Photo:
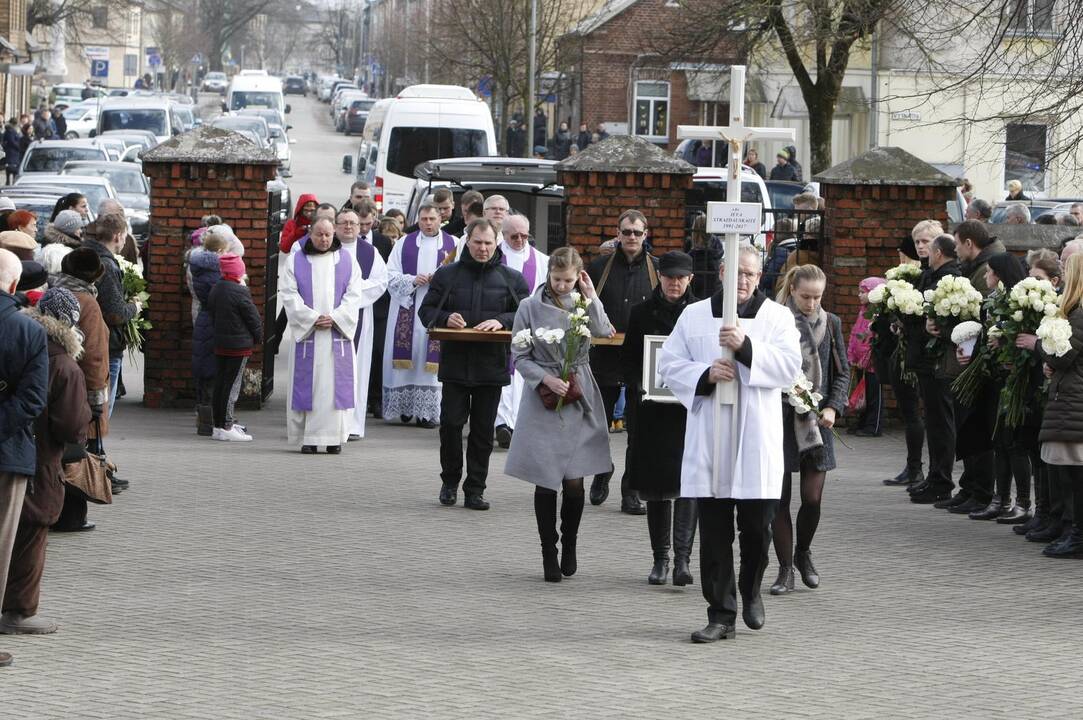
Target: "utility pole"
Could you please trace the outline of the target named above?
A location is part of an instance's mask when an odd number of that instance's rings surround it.
[[[526,151],[525,157],[533,157],[534,137],[534,105],[535,101],[536,55],[537,11],[537,0],[530,0],[531,4],[529,47],[529,57],[528,100],[526,104],[525,111],[527,118],[527,138],[524,144]]]

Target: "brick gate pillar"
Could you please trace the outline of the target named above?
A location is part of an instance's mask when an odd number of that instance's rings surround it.
[[[195,399],[191,372],[191,299],[185,280],[184,258],[190,246],[189,235],[200,226],[203,215],[216,214],[231,226],[245,248],[244,258],[253,300],[263,315],[267,276],[268,242],[268,203],[267,182],[276,176],[277,160],[272,151],[258,147],[232,131],[204,126],[164,142],[143,156],[143,171],[151,180],[151,234],[147,245],[146,272],[150,295],[149,318],[154,328],[148,332],[144,349],[144,405],[151,407],[189,407]],[[256,347],[246,369],[242,398],[259,402],[263,365],[262,346]]]
[[[826,245],[822,250],[822,267],[829,279],[824,301],[824,307],[840,316],[847,336],[859,309],[858,285],[864,277],[882,276],[886,270],[899,264],[897,247],[919,221],[933,218],[948,227],[947,204],[956,202],[956,180],[902,149],[884,146],[876,148],[824,171],[812,178],[820,183],[820,192],[826,203]]]
[[[630,136],[612,136],[557,164],[558,180],[564,187],[566,243],[576,248],[586,260],[595,255],[601,242],[617,236],[617,219],[625,209],[638,209],[646,216],[654,255],[660,255],[668,250],[682,250],[685,236],[685,193],[691,187],[695,166],[675,157],[643,139]]]

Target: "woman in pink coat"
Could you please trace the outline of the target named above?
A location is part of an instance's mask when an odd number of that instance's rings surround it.
[[[882,435],[881,422],[881,384],[876,372],[872,350],[872,342],[874,335],[870,321],[865,316],[868,294],[875,288],[885,283],[885,279],[878,277],[870,277],[860,281],[859,290],[860,310],[851,330],[847,353],[851,367],[855,369],[857,381],[865,380],[865,407],[857,421],[847,432],[860,436],[875,437]]]

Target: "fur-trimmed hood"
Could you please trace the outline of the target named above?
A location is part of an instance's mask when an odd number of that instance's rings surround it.
[[[76,294],[82,293],[97,297],[97,289],[95,285],[65,273],[49,274],[48,283],[49,287],[58,287],[66,289]]]
[[[67,245],[73,248],[78,248],[83,241],[78,237],[69,235],[60,230],[50,223],[45,228],[43,235],[43,244],[47,245],[53,243],[57,243]]]
[[[56,318],[42,313],[35,307],[29,307],[22,311],[27,315],[40,324],[45,330],[50,341],[54,342],[75,360],[81,359],[83,352],[83,343],[82,336],[76,328],[69,327]]]

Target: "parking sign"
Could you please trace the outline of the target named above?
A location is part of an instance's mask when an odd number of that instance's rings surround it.
[[[98,78],[107,78],[109,73],[109,60],[92,60],[91,65],[91,77]]]

